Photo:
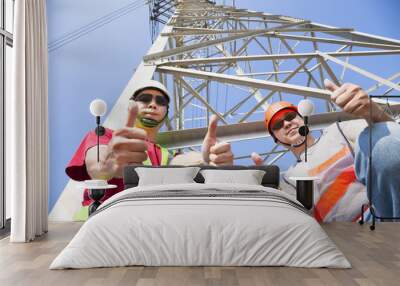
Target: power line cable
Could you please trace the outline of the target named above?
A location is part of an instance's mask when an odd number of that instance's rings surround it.
[[[91,28],[108,20],[109,19],[114,17],[124,12],[128,9],[136,6],[139,2],[144,0],[135,0],[134,2],[127,5],[99,18],[75,30],[63,35],[63,36],[56,40],[50,43],[49,43],[48,47],[50,48],[55,45],[57,45],[66,40],[82,32],[86,31]]]
[[[94,26],[92,26],[79,33],[72,35],[63,41],[51,46],[48,51],[51,52],[82,37],[99,28],[123,16],[145,5],[144,3],[143,5],[139,5],[132,8],[119,15],[107,20],[100,23]]]
[[[134,5],[138,4],[139,1],[142,1],[140,0],[136,0],[131,3],[125,6],[98,18],[95,20],[73,31],[67,33],[62,36],[58,39],[53,41],[54,42],[49,43],[49,47],[63,41],[69,37],[74,35],[86,29],[91,26],[93,26],[101,22],[102,21],[106,20],[114,15],[124,11]]]
[[[53,42],[48,45],[48,51],[51,52],[55,50],[60,48],[65,45],[72,42],[105,25],[147,4],[147,1],[143,2],[143,0],[137,0],[132,3],[126,6],[104,16],[80,28],[65,35],[59,39]]]

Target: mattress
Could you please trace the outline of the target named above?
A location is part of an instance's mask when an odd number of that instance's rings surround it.
[[[50,265],[51,269],[106,267],[114,267],[138,265],[151,266],[277,266],[351,268],[350,264],[343,254],[330,239],[321,227],[296,200],[280,191],[272,188],[255,185],[225,184],[205,184],[191,183],[185,184],[141,186],[128,189],[115,195],[103,203],[95,213],[82,226],[75,236]]]

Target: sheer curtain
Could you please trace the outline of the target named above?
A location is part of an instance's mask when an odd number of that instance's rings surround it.
[[[13,91],[9,100],[9,108],[6,112],[7,136],[6,148],[7,152],[6,158],[8,173],[9,186],[11,190],[11,231],[10,242],[27,242],[32,240],[46,232],[48,227],[48,81],[47,46],[46,6],[46,0],[19,0],[15,2],[14,35],[14,51]]]

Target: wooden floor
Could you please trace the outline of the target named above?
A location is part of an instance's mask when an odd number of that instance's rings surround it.
[[[374,232],[370,231],[367,225],[362,226],[352,223],[339,223],[324,225],[325,230],[343,252],[352,264],[353,268],[348,270],[328,269],[311,269],[280,267],[131,267],[76,270],[48,270],[49,265],[82,225],[78,223],[51,223],[49,234],[29,244],[10,244],[8,238],[0,241],[0,286],[35,285],[66,285],[70,286],[81,285],[138,285],[142,286],[159,285],[175,286],[182,285],[225,285],[229,286],[240,285],[376,285],[388,286],[393,285],[400,285],[400,223],[380,223]]]

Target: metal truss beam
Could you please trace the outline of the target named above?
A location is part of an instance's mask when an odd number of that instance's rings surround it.
[[[164,73],[172,74],[180,76],[185,76],[207,80],[212,80],[224,83],[228,83],[232,84],[237,85],[247,86],[260,89],[265,89],[284,92],[304,96],[308,96],[323,99],[330,99],[330,92],[326,90],[296,85],[256,79],[237,76],[200,71],[192,69],[187,69],[172,67],[162,66],[164,67],[157,67],[157,71]]]
[[[258,36],[268,32],[261,32],[263,33],[257,32],[252,31],[248,32],[223,38],[196,44],[190,45],[191,46],[180,47],[156,53],[151,53],[144,57],[143,59],[146,61],[154,60],[165,57],[182,54],[188,52],[202,48],[232,41],[244,38]],[[302,22],[286,24],[279,27],[272,28],[269,30],[279,30],[279,28],[285,28],[310,23],[307,21]]]
[[[400,86],[388,80],[356,66],[342,61],[338,59],[328,55],[322,52],[317,51],[317,53],[323,57],[325,59],[327,59],[338,64],[348,68],[364,76],[380,83],[398,91],[400,91]]]
[[[376,84],[365,91],[369,94],[382,86],[384,85],[382,83],[378,83]],[[387,79],[387,80],[392,81],[398,78],[399,76],[400,78],[400,72],[398,72],[394,74],[388,78]]]
[[[199,28],[195,30],[193,28],[186,30],[181,29],[180,28],[181,32],[177,32],[163,33],[160,35],[165,36],[179,37],[184,36],[202,35],[221,34],[238,34],[246,32],[269,32],[265,29],[251,29],[245,30],[241,29],[237,30],[233,29],[227,30],[223,30],[209,29]],[[297,29],[280,29],[279,32],[328,32],[332,33],[339,32],[349,32],[354,30],[352,29],[339,28],[332,30],[322,29],[314,28],[316,29],[306,28],[299,28]]]
[[[223,73],[230,68],[230,65],[228,64],[224,64],[215,72],[218,73]],[[239,50],[236,51],[236,55],[240,55],[242,52],[247,46],[250,41],[250,39],[248,39],[242,46]],[[197,87],[194,89],[198,92],[200,92],[207,86],[207,82],[205,81]],[[193,95],[192,98],[189,99],[182,105],[182,109],[187,106],[188,102],[189,104],[194,97]],[[181,113],[180,112],[174,114],[171,120],[172,120],[177,117],[179,117]],[[185,97],[186,96],[182,97],[185,98]]]
[[[354,31],[355,32],[336,33],[336,31],[333,35],[348,39],[353,41],[366,42],[374,43],[379,44],[396,45],[400,46],[400,40],[397,40],[370,34],[358,32]],[[308,26],[312,28],[320,28],[335,29],[335,27],[320,24],[313,22],[308,25]],[[330,32],[326,32],[326,33],[331,34]]]
[[[196,98],[200,101],[211,111],[216,115],[218,116],[221,121],[225,124],[228,124],[223,116],[210,105],[201,95],[188,84],[185,80],[178,76],[176,76],[177,79],[181,81],[183,87],[189,92]]]
[[[272,90],[267,96],[256,105],[249,110],[246,115],[242,117],[239,121],[239,122],[243,122],[263,104],[272,96],[274,95],[274,93],[278,90]],[[282,81],[281,83],[285,83],[287,82],[295,76],[300,70],[305,68],[305,65],[312,59],[306,59],[305,61],[301,63],[298,67],[283,80]],[[324,99],[328,98],[327,95]],[[313,94],[312,98],[314,96]]]
[[[263,121],[255,121],[246,123],[232,124],[218,127],[218,138],[223,141],[232,142],[270,137],[266,129]],[[202,143],[208,127],[203,128],[196,128],[184,130],[163,132],[159,134],[157,140],[161,144],[170,148],[178,149],[193,146],[200,146]],[[311,115],[309,120],[311,131],[320,130],[327,127],[337,121],[345,121],[359,119],[359,118],[344,112],[331,112],[325,113]],[[400,105],[393,105],[393,111],[400,112]],[[254,150],[249,150],[250,152]]]
[[[262,96],[258,89],[250,87],[249,89],[251,94],[252,94],[257,101],[258,102],[262,101]],[[229,52],[225,49],[223,45],[216,45],[217,49],[221,51],[225,56],[231,56]],[[240,75],[244,73],[244,72],[240,66],[236,64],[235,65],[235,70],[237,75]],[[262,105],[265,111],[268,107],[268,105]]]
[[[205,64],[221,63],[232,62],[230,63],[245,61],[262,61],[273,60],[292,59],[311,58],[320,56],[320,54],[316,52],[311,53],[305,53],[285,54],[263,55],[239,56],[205,58],[185,59],[181,60],[161,61],[156,65],[161,66],[183,66]],[[334,57],[363,56],[374,56],[393,55],[400,54],[400,50],[383,50],[379,51],[363,51],[341,52],[328,52],[324,54]]]
[[[317,42],[333,44],[346,45],[365,47],[371,48],[384,49],[388,50],[393,49],[400,49],[400,45],[385,44],[375,43],[365,42],[346,40],[341,40],[325,38],[315,37],[311,37],[294,35],[277,33],[273,34],[271,33],[267,36],[278,38],[282,38],[294,40],[306,41]]]

